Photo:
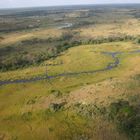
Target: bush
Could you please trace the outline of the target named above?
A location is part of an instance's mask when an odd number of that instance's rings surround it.
[[[50,111],[52,112],[56,112],[62,109],[66,103],[67,102],[63,102],[61,103],[51,103],[49,107]]]
[[[140,38],[138,38],[137,40],[136,38],[136,43],[140,44]]]

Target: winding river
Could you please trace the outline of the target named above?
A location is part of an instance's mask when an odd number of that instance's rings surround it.
[[[122,54],[125,52],[101,52],[102,54],[110,56],[113,58],[114,62],[108,64],[105,68],[91,71],[76,72],[70,73],[63,73],[51,76],[46,76],[45,74],[41,76],[39,76],[32,78],[28,79],[24,79],[10,80],[0,81],[0,86],[4,85],[13,84],[27,83],[32,82],[43,80],[48,79],[52,79],[61,77],[76,76],[83,74],[94,74],[99,72],[108,71],[113,69],[117,67],[119,67],[117,66],[121,63],[120,62],[118,55],[121,54]],[[140,53],[140,50],[135,50],[137,51],[126,52],[129,54]]]

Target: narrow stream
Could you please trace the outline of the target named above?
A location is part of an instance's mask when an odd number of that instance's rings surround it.
[[[120,63],[119,57],[117,57],[117,55],[122,54],[124,53],[122,52],[101,52],[102,54],[111,56],[113,58],[114,62],[109,63],[105,68],[91,71],[76,72],[70,73],[63,73],[51,76],[46,76],[45,74],[41,76],[39,76],[32,78],[28,79],[24,79],[10,80],[0,81],[0,86],[4,85],[13,84],[26,83],[38,81],[48,79],[52,79],[62,77],[77,76],[83,74],[94,74],[99,72],[108,71],[113,69],[117,67],[118,67],[118,66]],[[137,51],[128,52],[129,54],[140,53],[140,50],[135,50]]]

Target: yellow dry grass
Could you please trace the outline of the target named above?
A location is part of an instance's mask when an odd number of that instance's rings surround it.
[[[26,39],[35,38],[35,37],[37,38],[41,38],[58,37],[62,34],[63,30],[53,29],[55,28],[43,29],[45,28],[37,30],[36,30],[29,32],[18,32],[10,33],[2,36],[6,39],[2,40],[1,39],[0,46],[3,47],[1,46],[6,45],[19,42]]]
[[[136,19],[130,19],[125,22],[120,24],[120,23],[103,24],[91,25],[91,26],[80,29],[77,31],[81,31],[80,32],[81,37],[86,37],[91,38],[96,37],[94,38],[99,37],[106,37],[110,36],[114,35],[112,36],[123,34],[135,36],[140,35],[140,30],[139,25],[140,27],[140,21]]]

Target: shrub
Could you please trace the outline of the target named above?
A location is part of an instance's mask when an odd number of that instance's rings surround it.
[[[140,44],[140,38],[138,38],[138,40],[137,38],[135,42],[139,44]]]
[[[30,121],[32,118],[32,112],[27,112],[23,114],[22,115],[22,119],[25,121]]]
[[[50,93],[54,95],[56,97],[58,97],[62,95],[62,93],[58,90],[51,90]]]
[[[63,102],[61,103],[51,103],[49,107],[50,111],[52,112],[56,112],[63,108],[66,103],[67,102]]]

